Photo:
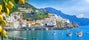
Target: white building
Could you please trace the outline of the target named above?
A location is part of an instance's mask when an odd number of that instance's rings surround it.
[[[49,18],[46,18],[42,23],[43,25],[54,26],[56,25],[56,20],[55,19],[53,20]]]
[[[6,20],[8,24],[8,27],[12,27],[16,28],[20,27],[20,25],[18,19],[20,19],[20,15],[18,15],[18,12],[16,12],[12,13],[8,18],[7,16]]]
[[[49,16],[49,18],[54,20],[55,19],[57,21],[62,21],[63,18],[55,14],[49,14],[52,16]]]
[[[71,22],[67,19],[62,19],[62,22],[65,23],[65,22],[69,23]]]

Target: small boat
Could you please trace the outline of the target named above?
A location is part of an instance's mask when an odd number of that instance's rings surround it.
[[[71,37],[72,35],[71,31],[70,33],[66,34]]]
[[[77,35],[78,37],[82,37],[83,35],[83,33],[82,32],[78,32]]]
[[[45,29],[48,30],[48,28]]]

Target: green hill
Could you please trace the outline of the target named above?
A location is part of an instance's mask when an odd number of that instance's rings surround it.
[[[22,16],[24,20],[25,18],[27,21],[38,20],[43,19],[48,17],[48,14],[49,12],[45,10],[40,10],[31,5],[27,3],[24,4],[26,5],[22,5],[18,4],[18,8],[26,8],[26,10],[27,10],[32,12],[22,12]],[[28,9],[29,7],[29,10]]]

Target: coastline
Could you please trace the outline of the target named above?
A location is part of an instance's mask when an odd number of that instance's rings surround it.
[[[64,28],[60,27],[62,28],[56,27],[25,27],[23,28],[4,28],[5,30],[10,31],[18,31],[31,30],[65,30],[73,28],[79,28],[77,27],[62,27]]]

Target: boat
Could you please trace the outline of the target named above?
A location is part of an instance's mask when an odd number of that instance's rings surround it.
[[[49,30],[47,27],[46,30]]]
[[[77,35],[78,37],[82,37],[83,35],[83,33],[82,32],[78,32]]]
[[[70,38],[72,35],[71,31],[70,33],[67,34]]]

